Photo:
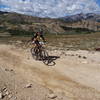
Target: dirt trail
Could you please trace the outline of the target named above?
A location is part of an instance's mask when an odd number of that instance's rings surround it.
[[[96,100],[100,100],[100,57],[100,53],[98,52],[80,51],[82,50],[76,51],[51,51],[50,54],[52,54],[54,56],[60,56],[60,58],[55,61],[57,65],[53,66],[48,66],[44,65],[41,61],[35,61],[31,56],[30,51],[29,49],[25,50],[21,49],[22,48],[16,49],[16,47],[9,45],[0,45],[0,65],[2,69],[6,67],[6,68],[11,69],[12,69],[18,74],[14,74],[13,79],[16,77],[16,83],[14,84],[20,84],[20,80],[22,80],[23,85],[26,79],[30,84],[30,82],[36,84],[37,87],[41,87],[41,89],[45,91],[44,94],[47,92],[48,94],[48,88],[57,94],[62,95],[58,98],[55,99],[57,100]],[[8,81],[6,77],[6,75],[4,78],[6,83]],[[37,100],[50,100],[48,99],[34,99]],[[0,68],[0,73],[4,74],[1,69]],[[64,97],[62,99],[60,97]],[[2,78],[1,76],[0,80]],[[9,75],[8,78],[10,77]]]

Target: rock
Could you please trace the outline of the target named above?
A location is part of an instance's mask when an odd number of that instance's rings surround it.
[[[74,56],[74,54],[71,54],[71,56]]]
[[[82,61],[81,63],[85,64],[89,63],[87,61]]]
[[[57,98],[57,97],[54,93],[50,93],[49,95],[48,93],[48,98],[53,99]]]
[[[9,71],[9,69],[5,69],[5,71]]]
[[[67,51],[71,49],[69,48],[66,49]]]
[[[87,59],[87,57],[83,56],[83,59]]]
[[[14,97],[14,100],[18,99],[16,98],[18,97]]]
[[[11,69],[10,72],[11,70],[11,72],[15,70]]]
[[[23,42],[21,41],[16,41],[16,43],[21,44]]]
[[[11,69],[5,69],[5,71],[9,71],[13,72],[15,70]]]
[[[28,84],[24,87],[27,88],[31,88],[32,86],[32,84]]]
[[[0,99],[3,99],[3,95],[1,91],[0,94]]]
[[[9,99],[13,97],[12,96],[10,93],[8,96]]]
[[[80,54],[78,57],[81,58]]]
[[[9,92],[7,91],[4,93],[7,95],[9,95]]]
[[[7,88],[5,87],[4,86],[2,90],[5,92],[7,91]]]

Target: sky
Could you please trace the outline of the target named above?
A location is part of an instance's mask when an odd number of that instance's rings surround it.
[[[19,13],[30,15],[41,17],[49,17],[53,18],[62,17],[69,15],[71,15],[81,13],[99,13],[100,15],[100,0],[0,0],[0,11],[16,12]]]
[[[98,5],[100,6],[100,0],[97,0]]]

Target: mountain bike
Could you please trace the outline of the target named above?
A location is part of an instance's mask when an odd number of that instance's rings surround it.
[[[54,66],[55,64],[54,59],[55,61],[58,57],[53,56],[49,56],[48,52],[47,51],[44,46],[44,43],[40,42],[41,47],[40,45],[40,47],[36,46],[35,47],[31,40],[28,41],[24,43],[26,44],[23,46],[24,49],[31,48],[30,51],[32,55],[33,59],[42,61],[44,64],[50,66]]]
[[[47,65],[49,64],[49,57],[48,53],[43,46],[43,44],[39,45],[41,46],[36,46],[31,48],[31,51],[32,57],[36,60],[44,61],[42,62]]]

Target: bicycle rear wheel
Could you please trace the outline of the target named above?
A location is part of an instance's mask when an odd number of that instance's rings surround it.
[[[38,58],[38,54],[36,46],[35,48],[31,48],[31,52],[33,59],[37,60]]]

